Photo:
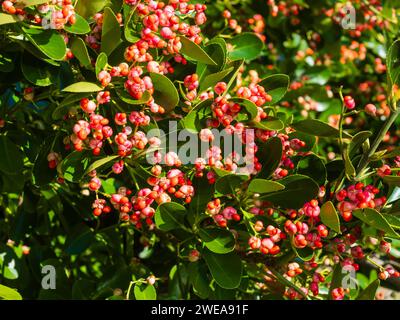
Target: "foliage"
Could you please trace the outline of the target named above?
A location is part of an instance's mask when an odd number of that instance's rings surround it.
[[[398,291],[396,263],[400,257],[400,177],[399,124],[399,2],[390,0],[356,2],[357,22],[353,30],[342,27],[348,1],[266,1],[150,1],[144,0],[4,1],[0,18],[0,299],[336,299],[381,299],[380,286]],[[207,146],[207,154],[187,163],[176,152],[165,150],[161,140],[171,141],[184,132]],[[235,146],[246,152],[246,166],[242,166],[235,154],[224,154],[217,144],[218,132],[240,137]],[[50,264],[57,272],[55,290],[42,288],[42,268]],[[356,287],[346,288],[343,269],[356,271]]]

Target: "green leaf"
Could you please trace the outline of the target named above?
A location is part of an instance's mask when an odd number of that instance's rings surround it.
[[[1,153],[0,162],[0,171],[4,173],[11,174],[15,174],[23,170],[23,159],[24,157],[22,152],[17,145],[12,142],[7,136],[0,135],[0,155]]]
[[[188,272],[189,280],[193,287],[193,291],[194,291],[196,295],[203,299],[205,299],[209,296],[210,292],[210,285],[209,287],[210,280],[209,280],[207,267],[204,263],[200,262],[190,263],[188,266]]]
[[[207,85],[209,87],[213,86],[216,82],[213,84],[203,82],[206,81],[206,77],[211,76],[209,79],[208,80],[214,79],[220,76],[226,68],[227,56],[227,46],[225,41],[223,38],[217,37],[207,42],[204,48],[206,52],[217,65],[211,65],[199,62],[196,67],[196,72],[199,76],[199,80],[200,86],[199,92],[207,89]],[[213,73],[216,77],[212,76]],[[217,81],[221,81],[223,79]]]
[[[285,189],[283,190],[271,193],[261,196],[260,199],[265,201],[269,201],[284,208],[297,209],[303,206],[307,202],[317,197],[319,191],[319,187],[314,180],[306,176],[295,174],[282,179],[278,182],[285,186]]]
[[[25,7],[28,6],[34,6],[49,2],[49,0],[20,0],[22,1],[18,1],[21,5]]]
[[[90,172],[99,168],[110,162],[115,160],[120,157],[118,156],[120,155],[114,155],[112,156],[107,156],[101,159],[97,160],[90,165],[86,171],[85,175],[86,174],[90,173]]]
[[[117,89],[115,90],[119,98],[124,102],[130,105],[138,105],[145,104],[150,101],[151,97],[152,97],[150,93],[147,91],[144,92],[142,96],[139,100],[134,99],[124,88],[120,88],[122,89]]]
[[[231,73],[234,69],[235,68],[231,67],[224,70],[214,73],[205,76],[204,80],[200,80],[200,87],[199,92],[201,92],[205,91],[210,88],[212,88],[219,82],[224,79],[227,75]]]
[[[257,153],[257,157],[262,160],[262,169],[257,175],[258,178],[269,178],[275,171],[278,168],[282,158],[283,148],[280,138],[276,137],[271,137],[273,138],[268,139],[266,143],[259,146],[259,149]]]
[[[104,52],[108,56],[117,48],[122,41],[121,38],[121,28],[119,23],[113,11],[109,7],[105,7],[103,15],[103,22],[101,42],[101,52]]]
[[[368,225],[374,228],[385,232],[388,237],[399,238],[399,236],[392,227],[389,223],[379,212],[374,209],[368,208],[364,208],[366,209],[358,209],[354,211],[353,210],[353,215]]]
[[[53,142],[56,138],[53,136],[48,136],[43,142],[40,147],[40,149],[34,163],[33,170],[32,168],[33,183],[38,186],[43,186],[51,182],[55,178],[56,174],[56,170],[49,170],[47,158],[48,154],[52,151],[51,149]],[[59,143],[60,141],[55,140]]]
[[[104,70],[108,63],[108,59],[106,54],[103,52],[101,52],[98,56],[96,60],[95,69],[96,75],[97,77],[99,73]]]
[[[328,299],[333,301],[332,292],[334,289],[342,287],[342,282],[344,275],[343,269],[340,263],[339,263],[335,265],[334,268],[332,272],[332,278],[331,283],[329,288]]]
[[[400,176],[394,176],[387,175],[386,177],[385,175],[382,179],[387,183],[394,186],[400,187]]]
[[[136,43],[139,39],[140,41],[140,35],[135,29],[137,23],[138,22],[134,21],[136,16],[135,17],[135,12],[136,11],[132,10],[127,20],[126,21],[124,29],[124,35],[126,40],[131,43]]]
[[[313,119],[306,119],[292,124],[291,126],[298,131],[308,134],[316,136],[325,137],[329,137],[338,138],[339,136],[339,130],[321,121]]]
[[[254,33],[245,32],[236,36],[229,40],[230,44],[233,46],[233,50],[229,52],[229,57],[233,60],[242,59],[251,60],[257,58],[260,54],[264,46],[264,44],[260,38]]]
[[[75,151],[71,153],[61,162],[60,167],[61,172],[64,179],[70,182],[78,182],[84,175],[89,165],[90,159],[89,154],[84,151]]]
[[[91,65],[91,60],[85,43],[81,38],[77,37],[72,39],[71,44],[71,50],[74,55],[79,61],[82,65],[86,67],[90,67]]]
[[[71,105],[76,103],[80,101],[83,98],[87,97],[87,93],[79,93],[73,94],[71,93],[66,96],[60,103],[57,108],[55,108],[52,114],[52,118],[53,120],[57,120],[62,119],[71,107]]]
[[[8,24],[12,23],[16,23],[18,21],[15,15],[13,15],[2,13],[0,11],[0,25]]]
[[[208,99],[201,102],[192,109],[181,121],[181,125],[185,128],[191,130],[195,132],[199,132],[203,127],[202,121],[209,117],[210,116],[212,112],[210,107],[213,101],[210,99]]]
[[[211,228],[204,228],[199,230],[199,235],[205,246],[211,251],[215,253],[222,254],[228,253],[234,250],[235,244],[235,239],[233,235],[230,231],[220,228],[213,227]]]
[[[378,289],[380,285],[380,281],[378,278],[371,283],[369,284],[367,288],[366,288],[360,293],[356,299],[357,300],[375,300],[375,296]]]
[[[285,186],[277,182],[269,180],[261,179],[253,179],[250,183],[248,187],[248,191],[254,193],[262,193],[260,194],[279,191],[285,189]]]
[[[87,93],[94,92],[98,92],[102,90],[103,90],[103,88],[94,83],[86,82],[77,82],[67,87],[62,90],[64,92],[70,92],[74,93],[87,92]]]
[[[40,86],[45,87],[50,85],[56,82],[58,77],[58,68],[54,66],[50,65],[46,63],[41,60],[37,59],[26,53],[24,53],[21,60],[21,70],[25,78],[30,82],[36,86]]]
[[[164,203],[158,206],[156,210],[155,217],[155,221],[156,225],[160,230],[165,231],[169,231],[174,229],[185,228],[184,223],[185,216],[187,211],[185,207],[177,203],[173,202],[167,202],[169,203]]]
[[[372,132],[370,131],[361,131],[354,135],[352,139],[351,140],[349,147],[349,154],[350,158],[352,158],[358,150],[358,149],[362,147],[362,146],[371,135],[372,137]]]
[[[136,284],[134,288],[134,295],[136,300],[156,300],[157,296],[156,290],[155,289],[153,285],[147,284],[142,284]]]
[[[156,103],[163,107],[166,112],[170,112],[178,105],[179,101],[179,96],[178,92],[176,88],[170,79],[165,76],[161,74],[155,73],[150,73],[151,78],[154,86],[154,90],[153,97]]]
[[[350,158],[349,154],[348,147],[345,147],[343,151],[343,155],[345,167],[345,171],[346,177],[350,180],[352,180],[356,175],[356,170]]]
[[[85,18],[88,18],[99,12],[104,8],[107,3],[107,1],[103,0],[78,0],[78,1],[75,7],[75,11],[80,15]]]
[[[65,30],[70,33],[77,34],[81,35],[89,33],[91,30],[89,23],[87,22],[85,18],[81,17],[79,14],[75,14],[76,20],[76,21],[73,25],[69,24],[68,24],[64,26],[64,30]]]
[[[222,194],[226,195],[227,194],[235,194],[235,189],[239,187],[243,184],[244,181],[248,180],[249,177],[247,175],[239,174],[229,174],[223,176],[218,179],[217,180],[215,184],[215,190]]]
[[[37,47],[43,54],[52,59],[59,61],[64,59],[66,52],[66,46],[63,36],[55,30],[46,30],[31,28],[22,27],[23,32],[33,45]]]
[[[337,212],[332,202],[330,201],[326,201],[321,207],[320,214],[320,218],[323,224],[338,233],[341,234],[340,224],[340,220]]]
[[[213,65],[217,65],[215,61],[198,45],[192,41],[183,36],[179,36],[180,40],[182,44],[182,48],[181,48],[180,52],[195,61],[200,62],[207,64]]]
[[[381,213],[381,214],[389,223],[394,229],[399,230],[400,228],[400,216],[393,215],[391,214],[387,214]]]
[[[269,105],[273,105],[280,101],[285,95],[289,87],[290,80],[289,76],[288,76],[284,74],[275,74],[269,76],[265,78],[259,83],[258,84],[264,87],[267,93],[272,97],[272,101],[266,103]]]
[[[22,300],[22,296],[19,294],[17,290],[10,288],[0,284],[0,300]]]
[[[267,117],[269,118],[262,120],[264,121],[256,122],[255,121],[251,124],[256,128],[259,128],[265,130],[278,131],[282,130],[285,126],[283,122],[279,119],[272,117]]]
[[[90,228],[85,225],[77,225],[73,232],[67,236],[65,244],[65,253],[72,255],[77,255],[84,252],[87,248],[88,249],[95,239],[95,234]]]
[[[324,163],[321,158],[314,154],[310,154],[304,157],[299,161],[297,165],[297,169],[296,173],[306,175],[310,177],[321,186],[325,184],[327,177],[327,172]]]
[[[249,115],[250,116],[249,120],[254,119],[258,114],[258,110],[256,105],[251,101],[247,99],[241,98],[233,98],[229,100],[232,101],[242,106]]]
[[[387,71],[388,83],[390,89],[394,84],[399,84],[400,68],[400,40],[395,40],[389,48],[387,54]]]
[[[236,254],[232,252],[227,254],[217,254],[205,249],[203,253],[203,257],[210,271],[212,276],[220,287],[227,289],[233,289],[237,288],[240,284],[241,279],[242,275],[242,263],[240,258]]]

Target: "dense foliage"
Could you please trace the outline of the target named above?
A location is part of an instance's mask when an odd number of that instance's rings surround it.
[[[279,0],[0,0],[0,245],[0,298],[23,299],[234,299],[394,299],[399,290],[400,226],[399,70],[399,30],[400,2],[395,0],[343,1]],[[56,269],[56,287],[43,287],[46,265]],[[182,150],[197,151],[205,146],[204,152],[191,159]],[[236,138],[231,144],[220,136]]]

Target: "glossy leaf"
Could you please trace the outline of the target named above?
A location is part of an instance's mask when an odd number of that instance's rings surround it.
[[[87,153],[85,152],[74,151],[67,156],[60,164],[60,169],[64,179],[71,182],[78,182],[84,175],[86,171],[89,166],[90,159]]]
[[[340,221],[339,216],[336,210],[336,209],[331,201],[327,201],[321,206],[320,215],[321,222],[329,228],[340,234],[341,234],[340,225]]]
[[[118,155],[114,155],[112,156],[107,156],[98,160],[94,161],[88,168],[86,171],[86,173],[90,173],[91,171],[96,170],[101,167],[113,161],[113,162],[120,157]]]
[[[77,13],[83,17],[86,18],[92,17],[94,14],[102,10],[107,3],[107,1],[103,0],[78,0],[76,5],[75,8],[76,13]]]
[[[372,282],[372,283],[368,285],[368,287],[363,290],[358,296],[356,300],[375,300],[375,296],[378,289],[380,285],[380,281],[381,280],[377,279]]]
[[[228,253],[234,250],[235,243],[235,239],[233,235],[230,231],[223,229],[213,227],[215,228],[205,228],[199,230],[199,235],[205,246],[211,251],[215,253],[222,254]]]
[[[327,177],[327,172],[324,163],[321,158],[314,154],[309,155],[304,157],[298,162],[297,167],[297,173],[309,176],[311,178],[321,186],[325,184]]]
[[[178,105],[179,101],[179,95],[177,90],[172,81],[165,76],[157,73],[150,73],[151,78],[154,86],[154,90],[153,97],[156,103],[163,107],[166,112],[170,112]]]
[[[240,284],[241,279],[242,275],[242,264],[241,260],[235,253],[221,254],[217,254],[205,249],[202,255],[207,264],[212,276],[220,287],[227,289],[233,289],[237,288]]]
[[[234,68],[232,67],[231,67],[224,70],[214,73],[207,75],[200,83],[200,87],[199,92],[201,92],[205,91],[209,88],[213,88],[217,83],[223,80],[226,76],[232,72]]]
[[[259,146],[259,149],[256,156],[260,159],[263,159],[262,163],[262,167],[261,171],[257,175],[258,178],[269,178],[275,171],[278,167],[281,161],[282,156],[283,148],[281,140],[277,137],[273,137],[268,139],[266,143]]]
[[[285,95],[287,91],[289,86],[290,80],[289,76],[288,76],[284,74],[275,74],[265,78],[259,83],[266,91],[272,98],[272,101],[271,101],[266,104],[271,105],[273,105],[280,101]]]
[[[216,181],[215,186],[215,190],[222,194],[226,195],[227,194],[233,194],[235,193],[235,189],[239,187],[243,184],[244,181],[248,180],[249,177],[246,175],[234,174],[230,174],[221,177]]]
[[[15,16],[16,15],[7,14],[0,12],[0,25],[10,24],[12,23],[16,23],[18,21]]]
[[[134,287],[134,295],[136,300],[156,300],[157,296],[156,290],[155,289],[153,285],[145,284],[136,284]]]
[[[65,92],[77,93],[84,92],[90,93],[91,92],[97,92],[103,90],[103,88],[94,83],[86,82],[77,82],[63,89],[62,91]]]
[[[261,179],[253,179],[250,183],[248,187],[248,191],[254,193],[262,193],[260,194],[279,191],[285,189],[285,186],[281,184],[278,182],[269,180]]]
[[[233,50],[229,53],[229,57],[233,60],[242,59],[251,60],[256,58],[260,53],[264,46],[262,41],[256,34],[252,33],[245,32],[236,36],[229,40],[230,44],[233,46]]]
[[[184,227],[184,221],[186,213],[186,208],[179,204],[174,202],[168,202],[162,204],[158,206],[155,214],[155,221],[156,225],[160,230],[167,231],[178,229]]]
[[[108,63],[108,59],[106,54],[103,52],[101,52],[98,56],[96,60],[95,69],[96,75],[97,77],[99,73],[104,70]]]
[[[42,61],[32,57],[31,55],[23,54],[21,61],[21,70],[25,78],[34,85],[44,87],[49,86],[54,83],[56,83],[58,74],[58,69],[55,67],[45,63]]]
[[[387,183],[394,186],[400,187],[400,176],[395,176],[387,175],[382,178],[386,183]]]
[[[263,120],[259,122],[253,122],[253,126],[256,128],[263,129],[261,130],[279,131],[283,129],[284,127],[284,123],[279,119],[272,117],[268,117],[268,118]]]
[[[285,186],[285,189],[283,190],[271,193],[261,196],[260,199],[271,202],[284,208],[297,209],[303,206],[307,202],[313,199],[317,196],[319,191],[319,187],[314,180],[306,176],[300,175],[292,175],[282,179],[278,182]]]
[[[0,300],[22,300],[22,298],[18,291],[16,290],[0,284]]]
[[[78,14],[75,14],[76,20],[77,21],[73,24],[66,24],[63,29],[70,33],[77,34],[81,35],[89,33],[91,31],[89,23],[82,17]]]
[[[362,221],[368,225],[372,227],[385,232],[388,237],[399,238],[399,236],[392,227],[389,223],[379,212],[375,210],[370,208],[365,208],[367,209],[358,209],[354,211],[353,212],[353,216],[354,216]]]
[[[85,42],[80,38],[78,37],[71,40],[71,50],[74,55],[79,61],[83,66],[87,67],[91,66],[91,61]]]
[[[51,59],[59,61],[64,59],[66,52],[66,46],[63,36],[55,30],[44,30],[38,29],[22,27],[23,32],[26,36],[31,42],[34,45],[45,55]]]
[[[121,28],[119,23],[113,11],[109,7],[105,7],[103,15],[103,23],[101,41],[101,52],[103,52],[107,55],[109,55],[118,47],[121,42]]]
[[[387,63],[389,86],[391,86],[395,84],[399,84],[400,68],[400,40],[395,40],[389,48],[387,54]]]
[[[199,62],[206,63],[204,64],[216,65],[215,61],[213,61],[209,55],[198,45],[192,41],[183,36],[180,36],[180,40],[182,44],[182,48],[181,48],[180,52],[188,57],[193,60]]]
[[[296,123],[293,123],[291,126],[298,131],[308,134],[323,137],[327,137],[338,138],[339,136],[339,130],[321,121],[313,119],[306,119],[308,120],[303,120]]]
[[[151,97],[151,94],[147,91],[144,92],[142,96],[139,100],[134,99],[125,89],[117,89],[116,92],[119,98],[124,102],[130,105],[139,105],[144,104],[150,101]]]

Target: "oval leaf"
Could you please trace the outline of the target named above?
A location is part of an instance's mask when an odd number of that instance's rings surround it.
[[[219,254],[223,254],[228,253],[234,250],[235,244],[235,240],[233,234],[229,231],[224,229],[218,228],[205,228],[199,230],[199,235],[205,246],[211,251]]]
[[[285,95],[289,87],[290,80],[289,76],[288,76],[284,74],[275,74],[265,78],[259,83],[258,84],[264,87],[267,93],[272,97],[272,101],[266,103],[269,105],[271,105],[275,104],[281,100]]]
[[[103,88],[94,83],[86,82],[77,82],[67,87],[62,90],[64,92],[70,92],[75,93],[86,92],[90,93],[91,92],[97,92],[103,90]]]
[[[332,202],[330,201],[329,201],[324,203],[321,207],[320,214],[320,218],[323,224],[338,233],[341,234],[340,225],[340,220],[337,212]]]
[[[182,44],[182,48],[181,48],[180,52],[188,57],[193,60],[199,62],[204,62],[202,63],[213,65],[217,65],[215,61],[198,45],[192,41],[183,36],[179,36],[180,40]]]
[[[241,279],[242,275],[242,264],[241,260],[235,253],[221,254],[217,254],[210,251],[207,249],[203,252],[203,256],[210,271],[212,276],[220,287],[227,289],[233,289],[237,288],[240,284]]]
[[[229,42],[233,46],[233,50],[229,52],[229,57],[233,60],[242,59],[251,60],[257,58],[261,52],[264,46],[264,44],[260,38],[254,33],[249,33],[245,32],[238,35],[232,38]]]
[[[385,232],[388,237],[399,238],[399,236],[392,227],[389,223],[379,212],[375,210],[370,208],[365,208],[367,209],[358,209],[354,211],[353,210],[353,215],[368,225],[374,228]]]
[[[153,97],[156,103],[163,107],[166,112],[170,112],[178,105],[179,101],[179,95],[177,90],[173,83],[165,76],[161,74],[155,73],[150,73],[151,78],[154,86],[154,90]]]
[[[155,223],[159,229],[165,231],[169,231],[175,229],[184,228],[184,221],[186,213],[186,208],[178,203],[172,202],[167,202],[169,203],[164,203],[158,206],[155,215]]]
[[[249,185],[248,190],[249,192],[256,193],[267,193],[279,191],[285,189],[285,186],[277,182],[269,180],[261,179],[253,179]]]

